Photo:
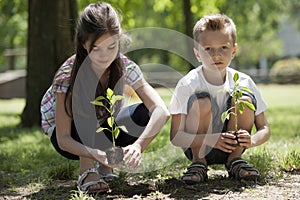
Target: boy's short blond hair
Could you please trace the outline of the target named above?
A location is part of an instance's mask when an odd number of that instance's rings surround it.
[[[236,42],[236,27],[232,19],[227,16],[224,14],[208,14],[210,15],[206,15],[199,20],[195,25],[193,29],[193,34],[194,40],[198,43],[200,38],[200,34],[205,31],[207,30],[214,31],[221,30],[225,28],[230,34],[232,38],[233,44],[233,46]]]

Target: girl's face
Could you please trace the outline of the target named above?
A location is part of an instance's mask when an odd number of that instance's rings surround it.
[[[204,68],[220,72],[223,71],[229,66],[236,53],[237,47],[235,43],[234,45],[230,34],[230,33],[224,29],[223,30],[215,31],[204,31],[204,32],[200,34],[199,48],[198,49],[194,49],[194,52],[198,60],[198,61],[202,62]]]
[[[119,47],[119,40],[117,35],[112,36],[108,33],[107,33],[98,38],[95,42],[91,48],[91,40],[87,40],[83,45],[85,49],[89,52],[89,58],[91,59],[93,67],[100,70],[104,70],[108,68],[115,59],[118,53]]]

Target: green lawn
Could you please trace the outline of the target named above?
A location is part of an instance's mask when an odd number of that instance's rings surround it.
[[[0,188],[14,192],[19,187],[24,186],[28,186],[35,188],[45,185],[51,186],[51,181],[59,179],[72,180],[77,180],[77,173],[78,161],[68,161],[57,154],[51,145],[48,137],[44,136],[39,127],[31,128],[21,128],[17,125],[20,123],[20,115],[25,103],[23,99],[15,99],[11,100],[0,100],[0,181]],[[269,107],[266,113],[271,129],[271,139],[264,145],[246,151],[245,158],[247,159],[260,170],[262,175],[266,180],[271,177],[280,177],[280,171],[287,171],[300,170],[300,149],[299,145],[300,135],[300,85],[288,85],[284,86],[276,85],[258,85]],[[158,136],[151,144],[143,155],[143,163],[138,172],[147,172],[148,176],[165,176],[179,178],[186,166],[189,162],[185,159],[181,150],[171,145],[169,141],[169,136],[170,120],[166,125]],[[173,91],[169,89],[157,89],[167,104]],[[219,167],[213,166],[212,170]]]

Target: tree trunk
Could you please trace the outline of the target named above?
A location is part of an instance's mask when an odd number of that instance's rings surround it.
[[[191,10],[191,4],[190,0],[184,0],[183,3],[184,24],[185,26],[185,35],[187,35],[190,39],[189,38],[186,42],[187,50],[188,54],[187,54],[189,62],[190,62],[190,70],[197,66],[198,64],[197,60],[195,58],[193,50],[194,45],[193,42],[192,37],[193,39],[193,16]]]
[[[72,54],[74,46],[73,41],[74,27],[73,22],[75,22],[74,13],[77,13],[77,8],[76,0],[29,0],[28,3],[29,22],[28,29],[28,45],[27,68],[26,91],[26,104],[21,117],[21,125],[25,127],[29,127],[40,124],[40,103],[43,95],[52,82],[55,72],[64,60]],[[76,11],[71,10],[71,7],[76,10]]]

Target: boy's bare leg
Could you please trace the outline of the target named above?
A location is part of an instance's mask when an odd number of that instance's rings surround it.
[[[194,101],[190,109],[186,119],[186,130],[188,133],[197,134],[206,134],[211,128],[210,126],[212,118],[211,111],[211,105],[210,98],[208,97],[203,97],[205,98],[200,98],[196,101]],[[207,163],[205,157],[205,151],[206,147],[207,146],[203,145],[202,146],[191,148],[193,155],[193,162],[200,162],[206,165],[207,165]]]

